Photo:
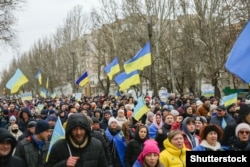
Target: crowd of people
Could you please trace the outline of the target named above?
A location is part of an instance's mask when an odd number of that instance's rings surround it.
[[[166,102],[162,102],[159,98],[146,96],[143,98],[148,110],[138,121],[133,116],[134,110],[137,102],[134,98],[128,95],[124,95],[116,97],[112,96],[106,96],[84,97],[80,100],[65,96],[45,99],[37,97],[30,101],[26,100],[14,99],[10,100],[0,99],[0,165],[6,167],[18,166],[35,167],[75,167],[79,166],[90,167],[153,167],[186,166],[186,151],[250,151],[250,105],[238,96],[237,102],[228,106],[222,105],[216,97],[206,97],[202,96],[197,98],[192,94],[178,96],[171,94]],[[49,151],[50,142],[52,137],[57,120],[59,118],[65,131],[65,137],[57,140]]]

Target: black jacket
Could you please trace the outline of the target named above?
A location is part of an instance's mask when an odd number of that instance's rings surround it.
[[[12,156],[13,151],[16,145],[16,140],[7,130],[7,129],[0,128],[0,142],[1,142],[8,138],[10,141],[11,139],[11,150],[8,155],[4,156],[0,156],[0,166],[3,167],[25,167],[25,163],[24,162],[21,158],[14,156]]]
[[[130,167],[133,166],[134,163],[137,159],[139,155],[143,149],[143,145],[144,141],[148,139],[148,132],[147,130],[147,134],[146,138],[142,139],[139,136],[139,127],[144,126],[148,131],[148,128],[146,126],[143,125],[139,126],[136,130],[135,134],[135,138],[129,141],[129,143],[127,145],[125,152],[125,165],[126,167]]]
[[[38,145],[37,145],[31,135],[30,137],[25,138],[18,144],[16,148],[15,155],[23,159],[28,167],[44,167],[45,165],[46,156],[48,151],[49,145],[48,141],[44,144],[41,150],[39,150]]]
[[[105,167],[108,165],[107,164],[102,144],[101,143],[98,139],[92,138],[91,139],[90,130],[90,125],[87,119],[83,114],[79,113],[75,113],[69,117],[67,124],[66,129],[65,139],[61,139],[56,142],[52,147],[48,160],[46,167],[65,167],[66,165],[67,159],[71,156],[75,156],[80,157],[75,166],[76,167]],[[86,144],[76,147],[76,145],[72,144],[70,140],[71,134],[72,129],[76,127],[79,126],[85,129],[86,133],[85,132],[87,142]]]
[[[231,137],[229,140],[229,150],[232,151],[250,151],[250,141],[244,142],[239,141],[239,140],[238,138],[234,136],[235,137]]]

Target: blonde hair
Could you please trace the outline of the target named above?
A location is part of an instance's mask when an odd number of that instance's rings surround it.
[[[168,138],[170,142],[177,134],[181,134],[183,133],[179,130],[175,130],[171,131],[168,135]]]

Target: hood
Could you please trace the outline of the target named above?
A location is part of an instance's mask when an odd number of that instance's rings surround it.
[[[11,144],[11,151],[8,156],[11,155],[13,151],[16,146],[17,143],[15,138],[10,134],[8,130],[4,128],[0,128],[0,142],[1,142],[7,139],[10,140]]]
[[[91,127],[90,129],[90,124],[86,116],[81,113],[74,113],[76,114],[72,114],[68,119],[66,129],[66,138],[67,140],[69,136],[72,129],[78,126],[79,126],[85,129],[86,130],[86,134],[90,137]]]
[[[138,142],[143,142],[149,138],[148,128],[144,125],[141,125],[136,128],[135,136],[135,140],[140,141]],[[139,130],[142,128],[146,128],[147,132],[147,134],[145,138],[143,139],[142,140],[139,136]]]

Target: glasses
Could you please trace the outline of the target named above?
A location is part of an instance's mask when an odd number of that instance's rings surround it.
[[[248,131],[239,131],[240,134],[244,134],[244,132],[247,136],[250,132]]]

